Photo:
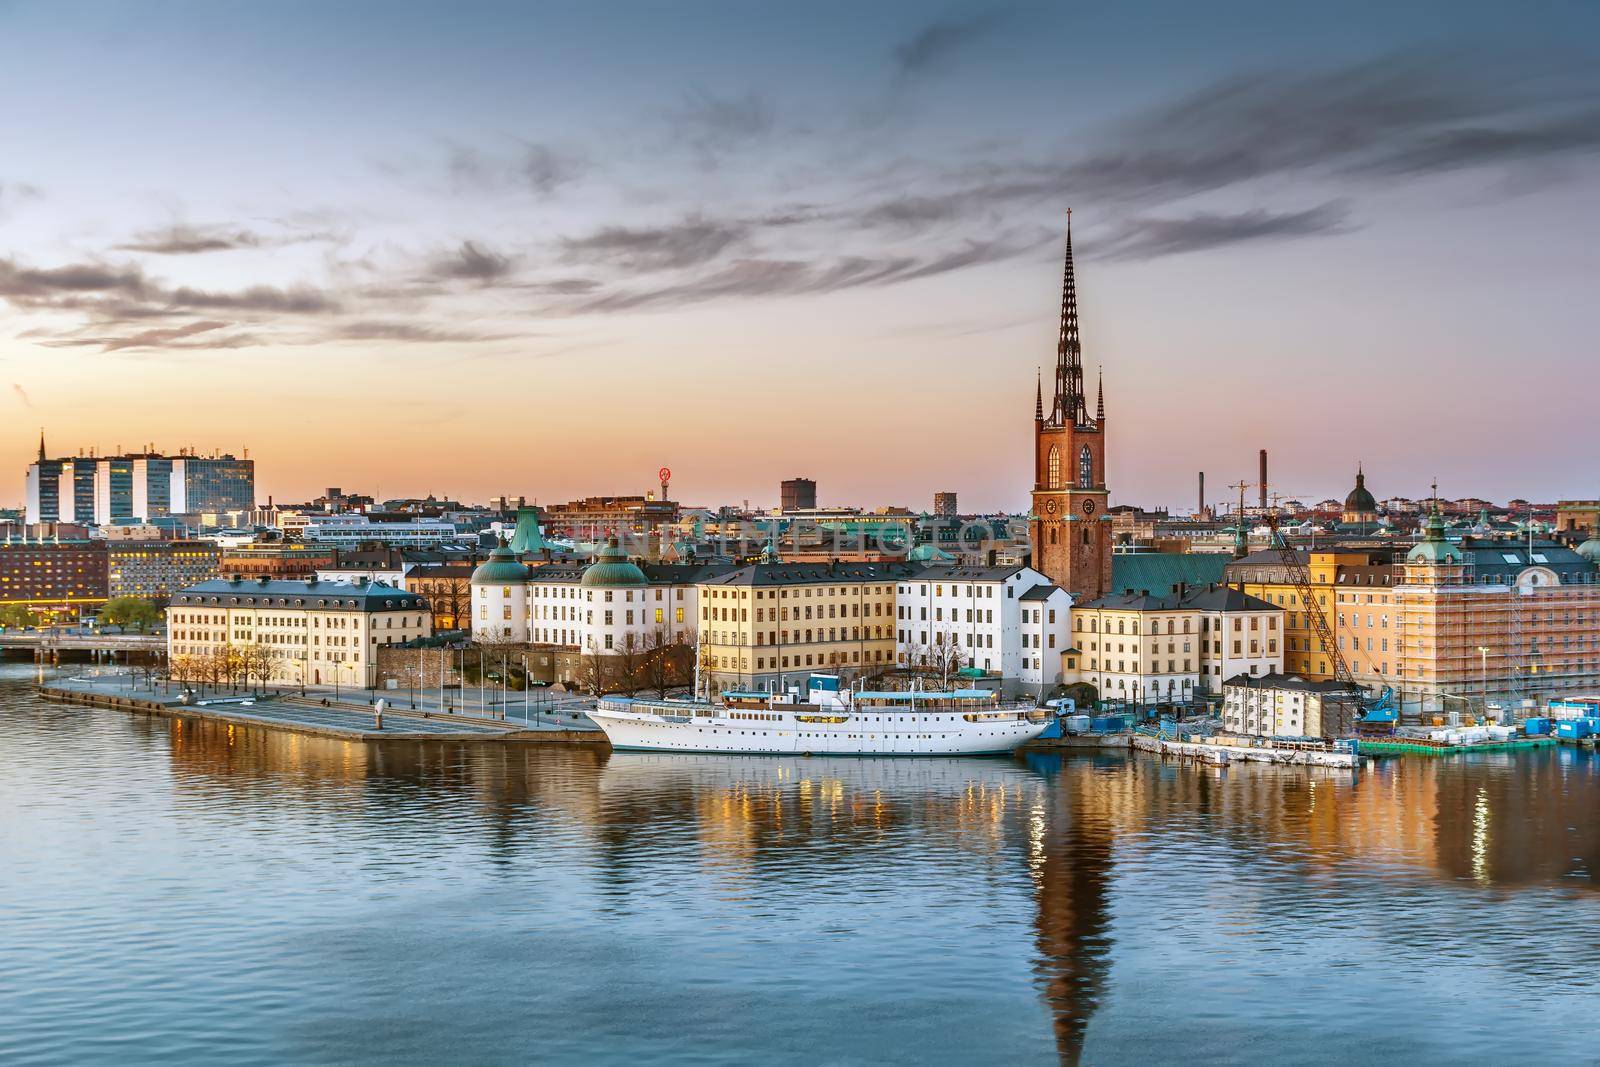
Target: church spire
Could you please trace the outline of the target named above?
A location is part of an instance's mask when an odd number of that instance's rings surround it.
[[[1056,377],[1056,392],[1051,422],[1064,426],[1077,425],[1086,421],[1086,403],[1083,384],[1076,290],[1071,234],[1071,211],[1069,207],[1068,216]]]
[[[47,459],[44,432],[41,427],[39,443],[38,458],[39,462],[43,462]]]
[[[1096,422],[1098,423],[1104,420],[1105,414],[1103,379],[1103,366],[1099,371],[1098,377],[1097,396],[1097,407]]]
[[[1036,407],[1035,416],[1036,422],[1042,422],[1044,417],[1042,398],[1042,373],[1036,368]]]

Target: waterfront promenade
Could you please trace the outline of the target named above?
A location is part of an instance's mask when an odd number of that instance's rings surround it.
[[[604,741],[603,735],[583,713],[590,703],[576,696],[529,704],[525,710],[520,702],[500,706],[491,693],[462,705],[459,699],[449,699],[441,706],[437,694],[416,694],[414,707],[409,692],[355,690],[308,687],[304,695],[297,689],[254,694],[249,690],[197,693],[189,703],[182,702],[178,686],[146,682],[136,674],[103,671],[51,678],[39,682],[46,699],[108,707],[139,713],[206,718],[316,735],[354,739],[445,739],[499,741]],[[384,728],[377,728],[373,701],[385,699]]]

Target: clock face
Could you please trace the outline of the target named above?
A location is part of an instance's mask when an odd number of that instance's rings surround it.
[[[1053,514],[1057,511],[1057,502],[1053,499],[1048,499],[1045,504],[1046,513]]]
[[[1094,513],[1096,506],[1095,501],[1091,499],[1083,500],[1082,509],[1086,515],[1091,515]]]

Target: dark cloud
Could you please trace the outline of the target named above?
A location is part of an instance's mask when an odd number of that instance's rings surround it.
[[[11,387],[14,394],[22,405],[29,410],[34,410],[34,406],[28,393],[20,383],[12,383]]]
[[[0,258],[0,298],[26,303],[49,300],[62,294],[115,293],[138,297],[146,294],[150,288],[138,266],[114,267],[98,263],[82,263],[53,268],[26,268],[9,259]]]
[[[117,250],[169,255],[196,254],[258,247],[263,241],[257,234],[244,230],[230,230],[176,224],[168,228],[143,231],[136,233],[130,242],[115,246]]]
[[[989,10],[962,17],[941,19],[928,24],[911,37],[894,48],[892,56],[897,73],[903,76],[922,75],[943,66],[957,53],[990,33],[1006,19],[1008,12],[1000,10]]]
[[[339,310],[341,304],[325,291],[306,286],[287,289],[268,286],[257,286],[237,291],[205,291],[188,288],[177,288],[166,295],[166,303],[171,307],[220,309],[291,314],[323,314]]]
[[[98,347],[104,352],[123,351],[228,349],[251,346],[263,343],[261,338],[249,333],[217,333],[234,325],[227,322],[204,320],[168,328],[155,328],[124,335],[101,335],[79,334],[43,341],[47,347]]]
[[[650,228],[606,227],[585,237],[567,239],[562,242],[566,259],[579,262],[607,263],[628,271],[638,272],[691,267],[713,260],[748,236],[749,227],[742,223],[713,220],[694,214],[674,224]]]
[[[362,341],[379,340],[412,343],[475,343],[506,339],[508,334],[489,334],[457,329],[449,329],[416,323],[389,321],[356,321],[337,326],[330,333],[332,339]]]
[[[439,259],[432,265],[431,272],[434,277],[442,279],[454,279],[474,281],[488,285],[508,275],[515,265],[510,257],[496,253],[472,241],[465,241],[454,253]]]
[[[1342,203],[1330,202],[1304,211],[1276,213],[1261,210],[1232,214],[1199,213],[1177,218],[1132,218],[1118,225],[1108,234],[1084,245],[1083,252],[1088,256],[1110,259],[1144,259],[1206,250],[1233,244],[1314,236],[1347,231],[1348,208]]]
[[[812,294],[900,283],[1015,257],[1038,247],[1039,240],[1005,239],[969,242],[960,248],[928,255],[850,256],[828,261],[781,260],[744,258],[683,282],[651,288],[615,291],[578,304],[573,311],[594,313],[696,303],[720,298]]]

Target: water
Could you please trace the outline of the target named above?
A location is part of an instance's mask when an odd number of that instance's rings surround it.
[[[1266,767],[1218,770],[1130,757],[901,761],[612,755],[590,749],[426,743],[356,744],[42,703],[31,693],[31,671],[0,667],[0,1057],[10,1063],[845,1063],[1254,1062],[1593,1063],[1600,906],[1600,764],[1586,751],[1385,762],[1358,775]]]

